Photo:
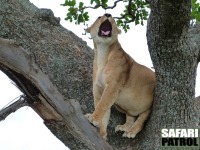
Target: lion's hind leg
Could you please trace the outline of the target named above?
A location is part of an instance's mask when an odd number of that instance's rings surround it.
[[[123,137],[133,138],[135,137],[137,133],[141,131],[143,127],[145,122],[150,114],[151,110],[150,109],[140,114],[137,119],[134,123],[132,127],[127,131],[123,134]]]

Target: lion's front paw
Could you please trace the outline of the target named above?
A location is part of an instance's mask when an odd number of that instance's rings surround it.
[[[91,122],[94,126],[98,127],[99,126],[99,122],[95,120],[93,116],[91,116],[93,115],[89,113],[84,116],[89,120],[90,124]]]

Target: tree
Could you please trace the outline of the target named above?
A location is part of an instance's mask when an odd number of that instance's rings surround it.
[[[118,112],[112,113],[111,122],[109,126],[108,143],[100,137],[93,126],[89,124],[82,113],[91,112],[93,105],[91,85],[91,77],[93,53],[91,49],[80,39],[71,32],[59,25],[59,18],[55,18],[51,10],[45,9],[38,9],[26,0],[22,1],[18,0],[13,1],[9,0],[0,0],[0,18],[1,22],[0,27],[0,69],[4,72],[12,79],[25,95],[24,98],[30,107],[34,109],[44,120],[45,125],[50,129],[52,133],[58,137],[64,144],[72,149],[112,149],[116,148],[121,149],[159,149],[160,128],[181,128],[194,127],[196,128],[200,126],[199,115],[199,98],[195,102],[194,91],[196,70],[200,57],[200,34],[197,33],[200,29],[200,24],[190,26],[191,2],[182,0],[176,1],[150,1],[151,11],[148,22],[147,31],[147,38],[149,50],[155,69],[157,84],[155,91],[153,111],[143,131],[134,139],[128,139],[122,138],[120,133],[114,133],[114,128],[118,123],[123,122],[124,117]]]

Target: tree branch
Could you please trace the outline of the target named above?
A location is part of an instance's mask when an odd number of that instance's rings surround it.
[[[6,107],[1,109],[0,112],[0,121],[5,120],[6,117],[12,113],[13,113],[20,108],[25,106],[29,106],[28,102],[27,101],[27,97],[23,95],[21,96],[20,96],[18,100]]]
[[[111,149],[113,148],[100,137],[94,128],[87,120],[83,115],[79,103],[74,100],[65,100],[64,98],[50,80],[47,75],[45,75],[33,61],[30,56],[26,54],[24,49],[21,47],[16,45],[14,41],[10,40],[7,40],[0,38],[0,69],[2,70],[3,65],[3,71],[10,77],[12,73],[16,76],[13,79],[16,84],[23,89],[25,95],[29,93],[31,101],[38,101],[38,103],[32,103],[30,106],[46,121],[50,120],[54,120],[54,124],[58,122],[58,126],[60,125],[65,126],[65,133],[62,134],[62,138],[63,136],[67,137],[71,135],[75,140],[73,146],[75,146],[78,144],[81,145],[87,149]],[[61,141],[68,146],[67,141]],[[56,135],[61,139],[61,135]],[[76,147],[69,147],[74,148]],[[23,86],[20,85],[23,84]]]
[[[134,21],[135,19],[135,13],[137,10],[137,8],[133,10],[131,9],[132,1],[133,0],[129,0],[127,9],[128,11],[128,13],[126,13],[120,17],[113,17],[116,19],[125,19],[125,17],[129,15],[130,17],[131,15],[131,20],[129,20],[125,22],[126,24]]]
[[[112,18],[119,19],[125,19],[126,16],[131,16],[131,19],[126,21],[125,20],[125,24],[132,22],[135,20],[135,12],[139,9],[137,8],[133,10],[131,9],[132,1],[133,0],[129,0],[128,3],[128,13],[126,13],[120,17],[114,17]],[[117,3],[122,1],[124,0],[118,0],[114,2],[113,6],[108,6],[104,8],[105,10],[108,9],[114,9],[117,5]],[[87,6],[82,9],[85,9],[89,8],[92,9],[97,9],[98,7],[102,7],[103,9],[104,6],[100,4],[97,4],[99,5],[95,5],[94,7],[91,6]]]
[[[125,26],[130,23],[135,21],[136,19],[136,14],[139,14],[139,8],[142,8],[142,6],[145,7],[142,5],[145,5],[145,3],[142,4],[142,1],[139,5],[138,3],[137,6],[134,10],[132,7],[133,0],[128,0],[127,11],[127,12],[120,17],[113,17],[116,19],[120,19],[118,20],[125,19],[124,23],[125,25],[123,26]],[[127,19],[127,17],[129,18],[131,19]],[[148,2],[146,2],[147,5]]]
[[[104,8],[105,10],[108,9],[114,9],[117,5],[117,3],[122,1],[124,0],[116,0],[113,5],[114,6],[108,6]],[[85,9],[90,8],[91,9],[95,9],[99,7],[102,7],[103,9],[104,6],[100,4],[95,5],[94,7],[90,6],[87,6],[83,8]]]

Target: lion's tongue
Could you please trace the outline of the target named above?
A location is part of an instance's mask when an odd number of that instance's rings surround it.
[[[101,30],[101,34],[106,36],[109,35],[110,31],[105,31]]]

